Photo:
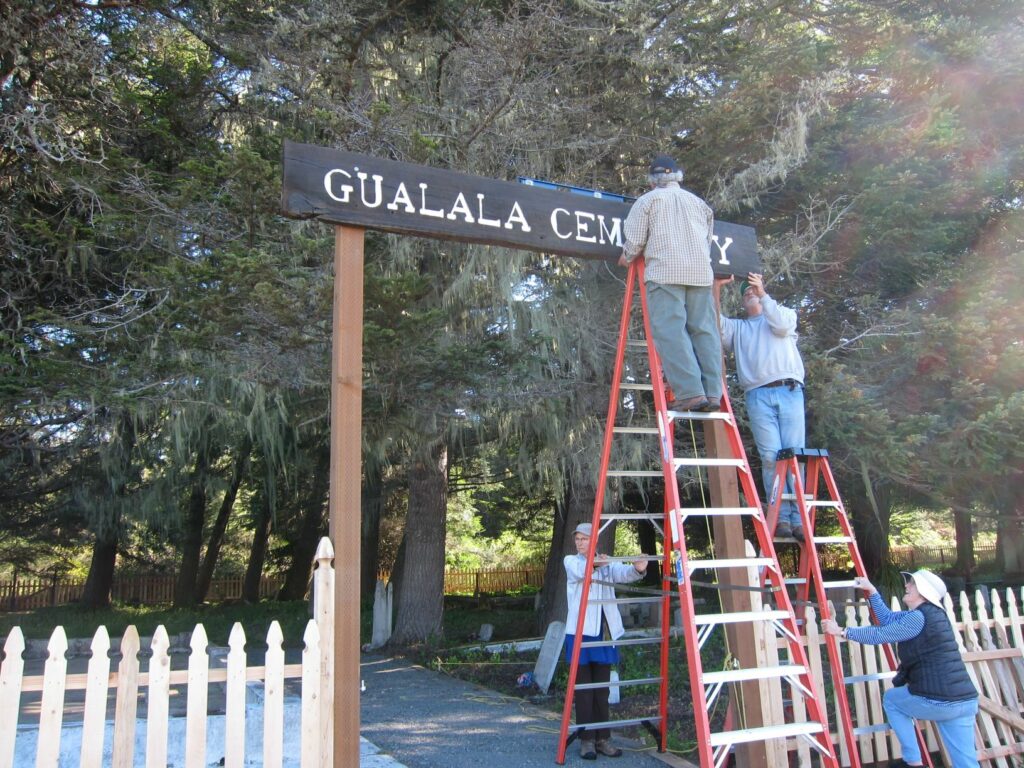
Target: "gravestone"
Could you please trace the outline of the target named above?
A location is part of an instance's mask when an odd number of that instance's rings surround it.
[[[534,680],[542,692],[547,693],[563,648],[565,633],[565,623],[560,621],[555,621],[548,626],[534,670]]]

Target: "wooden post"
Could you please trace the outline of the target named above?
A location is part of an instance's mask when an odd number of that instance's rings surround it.
[[[331,430],[329,531],[335,552],[335,612],[333,746],[333,766],[343,768],[359,765],[360,701],[360,648],[359,644],[361,504],[361,426],[364,232],[361,227],[335,226],[331,408]]]
[[[717,558],[745,558],[745,540],[741,516],[713,516],[714,551]],[[740,662],[744,668],[758,667],[757,636],[753,623],[743,624],[729,624],[725,626],[730,651]],[[712,507],[739,507],[739,492],[735,469],[727,467],[718,468],[712,467],[709,471],[709,484]],[[736,714],[742,717],[743,727],[755,728],[765,724],[765,713],[758,681],[742,682],[743,702],[736,702]],[[733,458],[723,422],[712,420],[704,423],[707,458]],[[743,768],[769,768],[765,743],[751,743],[737,746],[737,764]],[[720,592],[724,612],[750,611],[752,605],[750,591],[724,589]],[[746,571],[738,569],[721,569],[718,573],[719,583],[725,586],[748,586]]]

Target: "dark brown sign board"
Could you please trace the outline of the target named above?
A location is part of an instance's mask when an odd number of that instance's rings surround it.
[[[387,160],[340,150],[285,141],[282,208],[287,215],[392,232],[493,245],[591,259],[617,260],[622,248],[622,227],[631,205],[617,200],[545,189],[415,164]],[[743,275],[761,270],[754,229],[716,220],[710,253],[715,273]]]

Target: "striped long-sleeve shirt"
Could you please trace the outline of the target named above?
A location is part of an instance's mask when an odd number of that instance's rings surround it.
[[[869,645],[892,644],[912,639],[923,631],[925,622],[924,614],[918,610],[900,611],[892,611],[887,607],[879,594],[875,591],[868,599],[878,621],[878,626],[856,627],[848,627],[846,635],[849,640]]]

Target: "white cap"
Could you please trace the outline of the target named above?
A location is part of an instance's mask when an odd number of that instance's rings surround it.
[[[590,537],[592,534],[592,523],[580,523],[575,529],[574,534],[581,534]]]
[[[908,579],[913,579],[919,593],[925,600],[941,608],[943,599],[947,592],[947,588],[941,577],[925,569],[921,569],[913,573],[907,572],[900,572]]]

